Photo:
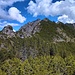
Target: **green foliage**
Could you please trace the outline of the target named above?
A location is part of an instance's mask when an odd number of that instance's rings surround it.
[[[69,37],[74,38],[75,38],[75,31],[74,27],[71,26],[73,25],[68,25],[61,23],[57,25],[61,28],[63,28],[64,31],[62,32],[65,32]]]
[[[43,39],[47,41],[52,41],[54,36],[56,36],[57,32],[56,34],[56,26],[57,26],[54,22],[48,21],[49,22],[43,21],[41,23],[41,28],[40,26],[41,30],[39,34],[42,38]]]
[[[40,30],[41,28],[40,32],[37,33],[31,37],[24,38],[20,38],[16,36],[17,37],[3,39],[2,37],[0,40],[0,75],[75,75],[75,42],[54,42],[53,38],[58,37],[57,35],[58,35],[63,38],[64,37],[56,32],[57,28],[58,27],[64,30],[62,31],[65,32],[70,38],[74,38],[75,36],[75,31],[74,29],[69,27],[70,26],[66,26],[62,23],[57,24],[53,22],[49,21],[45,22],[47,21],[41,21]],[[0,35],[1,34],[3,35],[5,34],[2,34],[0,31]]]
[[[50,57],[52,56],[41,56],[33,58],[31,56],[30,58],[25,60],[26,61],[22,61],[17,58],[11,59],[7,59],[9,60],[4,61],[0,67],[0,75],[3,75],[1,74],[6,75],[62,75],[60,74],[65,75],[63,74],[68,75],[73,75],[75,72],[75,60],[73,55],[69,56],[68,56],[64,59],[60,56],[59,55],[55,55],[55,56]]]

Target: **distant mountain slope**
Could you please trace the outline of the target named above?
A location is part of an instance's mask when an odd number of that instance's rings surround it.
[[[57,23],[53,22],[46,18],[42,20],[38,20],[28,23],[20,28],[17,32],[14,32],[12,26],[9,25],[4,27],[2,31],[0,31],[0,75],[75,75],[75,29],[73,25],[66,24],[60,23],[62,22]]]
[[[4,27],[0,34],[0,50],[2,54],[2,51],[7,52],[4,54],[9,55],[6,58],[6,59],[10,57],[10,58],[14,56],[15,57],[17,57],[23,60],[27,59],[30,56],[34,57],[40,55],[48,54],[49,56],[50,52],[50,48],[52,48],[53,47],[55,51],[57,45],[58,49],[60,49],[60,51],[64,49],[66,44],[67,47],[68,45],[67,49],[67,51],[69,47],[70,49],[69,45],[70,46],[72,45],[73,49],[72,47],[73,50],[75,44],[74,44],[75,42],[75,29],[72,28],[60,22],[61,23],[56,23],[49,20],[50,19],[44,18],[46,19],[40,20],[38,18],[38,20],[31,22],[21,27],[18,32],[13,32],[13,28],[10,26],[8,26]],[[62,48],[59,48],[59,44],[60,46]],[[72,42],[74,45],[71,44]],[[3,60],[5,60],[4,58]],[[13,54],[10,54],[11,53]]]

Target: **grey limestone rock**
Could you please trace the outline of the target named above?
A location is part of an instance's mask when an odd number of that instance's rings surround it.
[[[18,36],[22,38],[26,37],[30,37],[37,32],[39,32],[40,28],[39,30],[40,21],[41,21],[39,18],[38,20],[31,22],[28,23],[20,28],[19,31]]]
[[[13,31],[13,27],[9,25],[7,26],[5,26],[2,31],[2,33],[6,34],[7,35],[9,36],[7,37],[15,37],[15,32]]]

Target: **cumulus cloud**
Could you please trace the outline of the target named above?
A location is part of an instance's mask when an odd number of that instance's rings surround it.
[[[10,23],[6,21],[0,21],[0,28],[2,28],[8,25],[15,26],[19,26],[19,24],[14,23]]]
[[[75,21],[67,16],[68,15],[63,15],[58,17],[58,21],[65,23],[74,23]]]
[[[50,12],[49,8],[52,1],[53,0],[36,0],[36,3],[35,3],[32,1],[30,1],[29,6],[27,8],[29,13],[32,14],[33,14],[34,18],[35,17],[39,15],[43,15],[48,16]]]
[[[22,23],[27,19],[20,14],[21,13],[17,8],[13,7],[12,7],[8,10],[9,16],[11,19],[19,21],[21,23]]]
[[[0,0],[0,6],[10,6],[15,3],[18,2],[23,1],[25,0]]]
[[[15,7],[8,8],[10,9],[8,11],[6,11],[6,7],[8,6],[12,6],[13,4],[17,2],[23,1],[25,0],[0,0],[0,19],[7,19],[16,20],[21,23],[22,23],[27,19],[25,17],[21,15],[21,11],[20,11]]]
[[[14,26],[15,27],[20,25],[16,23],[10,23],[6,21],[1,21],[0,19],[0,28],[4,28],[5,26],[10,25],[13,27]],[[14,33],[15,32],[17,31],[13,29]]]
[[[32,1],[29,2],[29,6],[27,8],[28,12],[34,16],[35,17],[39,16],[37,15],[51,16],[59,16],[58,19],[60,21],[65,22],[63,23],[67,22],[70,23],[71,22],[72,23],[73,22],[74,24],[75,20],[75,0],[65,0],[57,1],[54,3],[52,3],[52,0],[35,0],[36,2],[36,3]]]

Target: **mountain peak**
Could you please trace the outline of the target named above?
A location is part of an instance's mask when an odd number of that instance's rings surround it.
[[[10,25],[8,25],[4,27],[4,29],[8,29],[13,30],[13,27]]]
[[[10,25],[8,25],[4,27],[2,31],[2,33],[3,33],[10,36],[10,37],[15,36],[15,34],[13,30],[13,27]]]
[[[47,22],[48,21],[50,20],[47,18],[42,19]]]
[[[32,22],[30,22],[26,24],[20,28],[19,32],[22,32],[17,35],[21,37],[24,38],[22,37],[26,37],[30,36],[31,38],[31,35],[36,34],[34,33],[39,32],[39,26],[41,21],[42,20],[38,19]]]

